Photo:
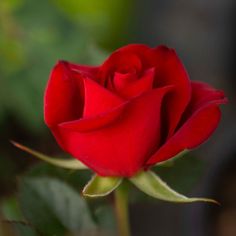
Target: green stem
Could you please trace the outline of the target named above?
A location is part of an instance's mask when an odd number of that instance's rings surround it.
[[[128,215],[128,194],[126,186],[122,183],[115,191],[115,208],[117,220],[119,235],[120,236],[130,236],[129,213]]]

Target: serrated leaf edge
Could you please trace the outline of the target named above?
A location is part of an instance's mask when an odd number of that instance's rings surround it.
[[[160,184],[175,195],[175,196],[180,198],[178,201],[169,199],[166,199],[162,197],[158,197],[154,194],[146,189],[145,189],[138,184],[136,183],[138,182],[135,177],[145,172],[143,171],[144,172],[140,172],[135,176],[129,179],[138,189],[150,196],[156,198],[160,200],[171,202],[180,203],[187,203],[200,202],[204,202],[213,203],[219,205],[220,205],[220,203],[213,199],[205,198],[189,198],[177,192],[171,188],[157,175],[154,172],[150,171],[145,171],[152,175],[159,183]]]

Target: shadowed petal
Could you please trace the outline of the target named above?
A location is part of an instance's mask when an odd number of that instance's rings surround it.
[[[186,108],[190,100],[191,94],[191,87],[189,78],[187,73],[183,65],[173,49],[170,49],[164,46],[160,46],[155,49],[156,55],[156,74],[155,78],[154,87],[160,87],[170,85],[174,85],[175,89],[166,97],[164,101],[163,114],[164,114],[163,121],[163,128],[162,132],[164,136],[163,139],[163,143],[168,137],[172,136],[180,120],[182,115]]]
[[[218,106],[227,102],[223,92],[216,90],[212,88],[208,85],[203,83],[197,82],[192,82],[192,98],[187,110],[186,110],[181,122],[181,125],[173,136],[169,138],[165,144],[147,161],[147,165],[152,165],[158,162],[166,160],[174,156],[185,149],[191,149],[199,145],[208,139],[208,138],[216,128],[220,120],[221,114],[220,110]]]

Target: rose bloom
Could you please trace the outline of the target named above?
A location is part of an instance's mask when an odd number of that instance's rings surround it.
[[[183,65],[173,49],[162,46],[154,48],[138,44],[132,44],[121,48],[112,53],[101,66],[86,66],[63,61],[59,61],[52,70],[45,93],[44,107],[45,121],[62,149],[82,162],[101,176],[118,176],[131,177],[139,171],[144,170],[158,163],[173,157],[181,151],[194,148],[206,140],[216,128],[219,122],[221,114],[218,105],[227,102],[223,92],[215,89],[205,83],[194,81],[190,81],[187,73]]]

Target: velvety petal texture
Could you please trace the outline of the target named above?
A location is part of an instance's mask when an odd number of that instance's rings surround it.
[[[107,125],[87,132],[78,132],[76,128],[77,127],[69,128],[65,126],[60,127],[60,136],[66,146],[66,150],[74,156],[78,158],[84,163],[100,175],[131,176],[142,168],[144,162],[154,150],[160,139],[160,110],[163,98],[171,89],[173,87],[169,86],[153,90],[142,97],[138,97],[127,103],[125,108],[117,119],[107,123]],[[150,123],[152,124],[152,128],[150,129]]]
[[[45,122],[51,130],[61,148],[78,159],[101,176],[118,176],[131,177],[139,171],[148,168],[157,163],[173,157],[185,149],[193,149],[209,138],[218,125],[221,115],[219,105],[227,102],[223,92],[215,89],[204,83],[190,80],[184,67],[174,50],[163,46],[151,48],[145,45],[133,44],[116,50],[101,66],[93,67],[75,64],[63,61],[59,61],[53,69],[45,92],[44,107]]]

